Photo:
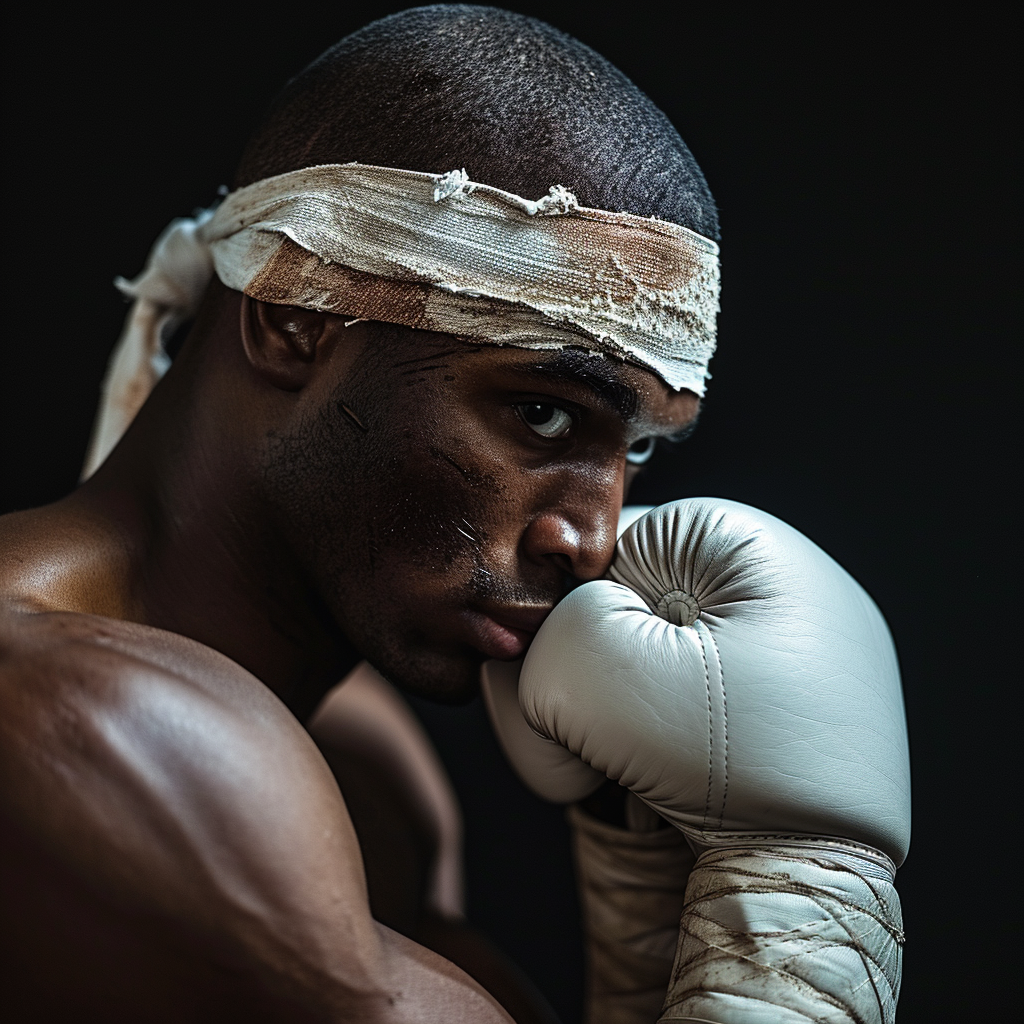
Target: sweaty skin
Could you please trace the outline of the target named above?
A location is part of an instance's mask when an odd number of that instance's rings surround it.
[[[8,1006],[53,1016],[101,1010],[106,1021],[497,1021],[510,1019],[485,989],[452,962],[373,918],[370,903],[399,923],[405,910],[369,893],[357,834],[334,775],[302,723],[336,681],[365,656],[399,685],[448,701],[471,695],[485,657],[516,658],[570,582],[600,577],[609,562],[627,473],[626,450],[644,437],[677,433],[697,416],[696,397],[670,391],[647,371],[586,356],[469,346],[449,337],[263,305],[214,285],[187,346],[111,457],[89,482],[60,503],[0,520],[0,802],[5,886]],[[545,1020],[541,1012],[501,995],[518,1020]],[[435,935],[432,944],[457,960],[466,943]]]

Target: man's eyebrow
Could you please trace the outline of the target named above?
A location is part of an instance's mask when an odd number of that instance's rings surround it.
[[[620,416],[624,422],[630,422],[637,414],[641,400],[636,390],[621,380],[616,366],[605,359],[577,349],[562,349],[545,361],[521,368],[523,372],[550,377],[584,386]]]

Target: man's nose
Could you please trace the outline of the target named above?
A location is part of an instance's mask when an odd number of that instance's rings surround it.
[[[614,554],[618,519],[622,505],[622,490],[620,486],[603,488],[541,510],[529,522],[523,540],[526,557],[538,564],[554,564],[562,571],[581,581],[599,579],[604,575]]]

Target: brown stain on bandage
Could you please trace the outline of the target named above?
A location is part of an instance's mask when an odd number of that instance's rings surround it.
[[[380,321],[423,330],[438,330],[436,312],[429,306],[438,286],[428,281],[395,280],[326,261],[283,235],[277,250],[243,289],[249,297],[274,304],[294,305],[361,319]],[[681,250],[677,240],[653,228],[638,239],[635,227],[601,221],[595,228],[607,241],[601,248],[609,254],[605,267],[597,269],[589,285],[615,303],[627,307],[636,300],[637,292],[658,293],[678,286],[681,273],[688,278],[700,271],[700,255]],[[543,281],[522,281],[520,294],[501,299],[471,293],[460,296],[463,312],[467,319],[496,317],[522,302],[527,309],[538,292],[550,289]],[[559,217],[560,242],[570,251],[594,246],[595,224],[586,218]],[[542,219],[532,226],[547,226]],[[486,340],[486,330],[479,337]]]
[[[568,251],[584,252],[598,250],[608,254],[605,266],[596,268],[593,281],[616,303],[626,307],[633,302],[638,292],[661,293],[678,289],[683,280],[690,280],[702,271],[706,256],[696,243],[688,246],[679,239],[677,230],[664,230],[655,221],[641,228],[635,223],[618,222],[613,215],[593,217],[578,213],[557,219],[559,242]],[[540,222],[541,229],[548,225]]]
[[[255,299],[275,304],[294,305],[362,319],[380,321],[421,329],[426,327],[424,312],[432,285],[421,282],[392,280],[323,260],[286,237],[282,237],[280,245],[273,255],[245,287],[245,293]]]
[[[553,323],[517,302],[469,293],[458,294],[457,301],[462,329],[452,330],[449,320],[451,311],[439,313],[433,306],[439,294],[449,299],[455,295],[429,282],[395,280],[325,261],[283,235],[278,248],[242,290],[249,297],[273,304],[298,306],[357,319],[383,322],[425,331],[442,331],[470,343],[503,344],[503,339],[493,337],[496,326],[506,322],[511,309],[526,311],[542,323]],[[570,344],[577,336],[567,330],[565,341]]]

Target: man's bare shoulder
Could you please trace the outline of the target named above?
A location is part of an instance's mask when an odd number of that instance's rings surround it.
[[[264,948],[276,929],[316,931],[321,912],[310,897],[366,907],[359,851],[345,807],[326,765],[296,720],[265,687],[229,659],[183,637],[127,623],[76,613],[30,613],[5,609],[0,620],[0,810],[40,852],[81,879],[113,909],[127,907],[192,933],[214,935],[241,961],[276,959],[275,969],[291,974],[293,951]],[[315,894],[307,885],[311,872],[320,880]]]
[[[137,1006],[163,1000],[172,1018],[221,1019],[214,1000],[226,998],[234,1013],[243,997],[256,1008],[247,1020],[356,1019],[391,1021],[418,1019],[507,1020],[492,999],[457,968],[371,920],[359,844],[332,774],[304,730],[271,692],[231,660],[186,638],[102,617],[63,612],[34,612],[7,608],[0,610],[0,817],[15,827],[2,855],[4,875],[17,887],[19,954],[27,978],[38,962],[63,963],[86,979],[71,994],[88,1002],[90,985],[121,974],[126,955],[145,982]],[[91,937],[102,925],[105,942],[86,941],[67,924],[77,907]],[[139,1019],[129,991],[124,1014],[107,1019]],[[106,988],[94,995],[100,1006],[111,999]]]
[[[3,735],[4,803],[11,811],[23,810],[45,829],[43,806],[82,805],[88,792],[99,802],[118,803],[105,809],[133,818],[149,802],[168,808],[178,800],[194,799],[218,806],[218,814],[259,798],[267,812],[273,809],[274,782],[283,771],[307,793],[330,799],[337,795],[329,772],[305,731],[276,697],[241,666],[202,644],[166,631],[98,616],[71,612],[31,612],[8,607],[0,611],[0,731]]]
[[[302,729],[285,707],[262,683],[235,662],[203,644],[167,631],[97,615],[60,611],[39,611],[7,605],[0,607],[0,690],[7,712],[7,725],[35,723],[37,728],[48,728],[52,739],[62,739],[55,716],[84,715],[111,726],[114,721],[131,721],[134,738],[150,743],[177,742],[190,736],[200,742],[207,732],[234,731],[289,745],[298,744],[313,753]]]

